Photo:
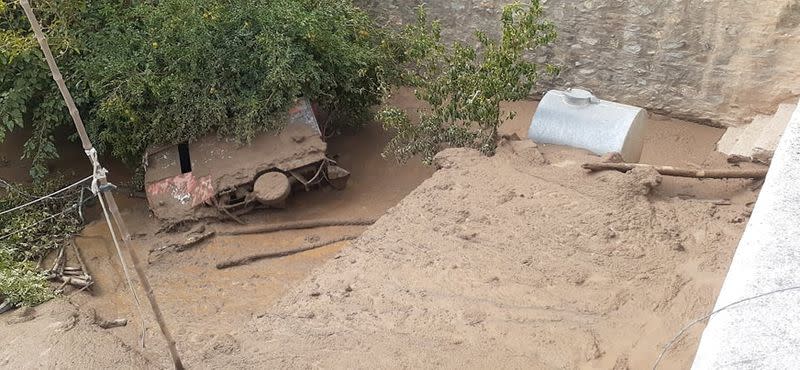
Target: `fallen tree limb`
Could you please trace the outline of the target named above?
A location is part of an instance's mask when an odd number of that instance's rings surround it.
[[[211,231],[200,234],[197,234],[187,238],[185,242],[179,243],[175,243],[151,250],[150,253],[169,251],[183,252],[189,249],[214,236],[217,232]]]
[[[343,237],[311,244],[300,248],[286,251],[261,254],[254,255],[238,259],[221,262],[216,265],[216,269],[225,269],[244,265],[261,260],[266,259],[280,258],[327,246],[333,244],[344,241],[356,240],[357,236],[347,236]]]
[[[262,234],[288,230],[293,230],[317,228],[322,227],[345,226],[365,226],[374,224],[377,219],[356,219],[354,220],[326,220],[304,221],[291,222],[278,224],[250,227],[224,231],[219,231],[217,235],[237,235]]]
[[[726,179],[731,178],[765,178],[769,169],[735,170],[726,169],[712,170],[701,170],[681,168],[677,168],[669,166],[656,166],[644,164],[624,163],[587,163],[582,165],[582,168],[592,171],[614,170],[622,172],[627,172],[637,168],[652,168],[662,175],[669,176],[694,178]]]
[[[71,242],[70,240],[71,247],[72,247],[75,254],[76,259],[79,263],[80,269],[85,275],[90,276],[90,273],[86,266],[86,265],[83,260],[81,253],[74,240],[72,240]]]
[[[85,275],[78,277],[70,276],[66,276],[60,275],[62,276],[53,276],[50,280],[55,280],[63,282],[65,284],[71,285],[78,288],[87,288],[93,284],[93,282],[89,276]]]

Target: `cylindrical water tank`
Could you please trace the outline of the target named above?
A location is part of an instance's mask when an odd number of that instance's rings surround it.
[[[638,162],[641,156],[647,119],[647,114],[644,109],[632,106],[601,100],[585,90],[571,89],[567,91],[551,90],[545,95],[539,104],[528,133],[529,138],[537,143],[565,145],[585,149],[599,155],[603,155],[610,152],[619,152],[626,162]]]

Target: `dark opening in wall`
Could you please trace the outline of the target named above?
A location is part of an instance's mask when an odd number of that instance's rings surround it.
[[[178,144],[178,150],[179,160],[181,168],[181,173],[188,173],[192,171],[191,160],[189,150],[189,146],[187,142]]]

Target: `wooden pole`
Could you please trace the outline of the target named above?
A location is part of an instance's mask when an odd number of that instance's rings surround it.
[[[164,320],[148,279],[132,246],[130,234],[125,223],[120,214],[119,210],[112,193],[103,191],[102,195],[108,203],[109,209],[122,236],[123,243],[130,257],[141,284],[146,294],[156,320],[167,343],[168,348],[175,369],[184,369],[173,338]],[[19,0],[29,21],[55,81],[66,104],[82,143],[84,149],[90,157],[94,168],[97,164],[90,153],[94,153],[94,149],[73,99],[64,81],[41,27],[32,10],[28,0]],[[106,179],[104,175],[97,179],[101,188],[108,184]]]
[[[627,172],[637,168],[652,168],[662,175],[669,176],[693,178],[723,179],[736,178],[765,178],[769,169],[736,170],[732,169],[708,170],[697,170],[693,169],[677,168],[669,166],[655,166],[644,164],[622,163],[587,163],[582,165],[582,168],[592,171],[614,170],[622,172]]]

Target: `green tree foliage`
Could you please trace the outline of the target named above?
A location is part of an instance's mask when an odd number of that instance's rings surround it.
[[[37,267],[37,262],[45,257],[47,253],[68,243],[73,235],[80,230],[81,224],[77,212],[78,190],[74,189],[54,197],[19,210],[0,215],[0,301],[7,299],[15,303],[34,305],[51,298],[53,294],[44,274]],[[8,210],[37,198],[37,195],[47,194],[63,185],[61,180],[47,180],[25,187],[14,186],[0,181],[0,210]]]
[[[42,303],[53,297],[53,292],[49,286],[45,275],[39,270],[34,262],[28,261],[19,261],[13,258],[7,250],[0,248],[0,302],[8,300],[16,304],[22,304],[32,306]]]
[[[370,107],[380,102],[389,81],[396,73],[397,48],[365,13],[346,0],[185,0],[135,1],[41,0],[33,3],[62,70],[96,145],[135,166],[148,146],[189,141],[211,132],[245,141],[260,132],[278,129],[281,122],[275,118],[283,114],[298,96],[306,96],[334,114],[338,127],[362,123]],[[56,126],[69,123],[69,116],[44,63],[21,8],[14,1],[0,0],[0,130],[0,141],[7,131],[29,126],[33,133],[25,148],[25,156],[34,159],[33,176],[41,176],[46,170],[45,161],[56,156],[52,134]]]
[[[23,157],[33,160],[31,175],[40,176],[46,172],[45,161],[58,156],[54,145],[53,128],[65,122],[66,109],[60,101],[61,97],[49,73],[45,62],[19,5],[9,0],[0,0],[0,141],[4,140],[7,132],[27,126],[31,128],[31,137],[24,146]],[[71,2],[63,2],[37,1],[37,6],[42,14],[42,20],[50,37],[54,54],[62,60],[74,54],[76,49],[72,42],[74,38],[67,27],[78,10]]]
[[[494,152],[498,138],[498,127],[506,120],[514,117],[515,112],[502,112],[500,102],[521,100],[528,97],[542,73],[558,73],[553,65],[538,65],[526,57],[541,47],[552,43],[556,36],[553,24],[543,19],[543,10],[538,0],[533,0],[528,4],[514,4],[504,7],[501,19],[501,30],[499,39],[490,38],[485,32],[477,32],[476,37],[480,44],[477,48],[457,42],[448,47],[441,38],[441,25],[437,22],[429,22],[424,7],[419,7],[417,23],[406,28],[401,34],[408,62],[404,80],[415,89],[415,96],[429,105],[419,112],[419,123],[412,123],[405,111],[395,108],[389,108],[379,112],[378,117],[386,126],[397,133],[384,152],[403,160],[419,154],[428,163],[439,150],[448,146],[476,148],[489,155]]]

